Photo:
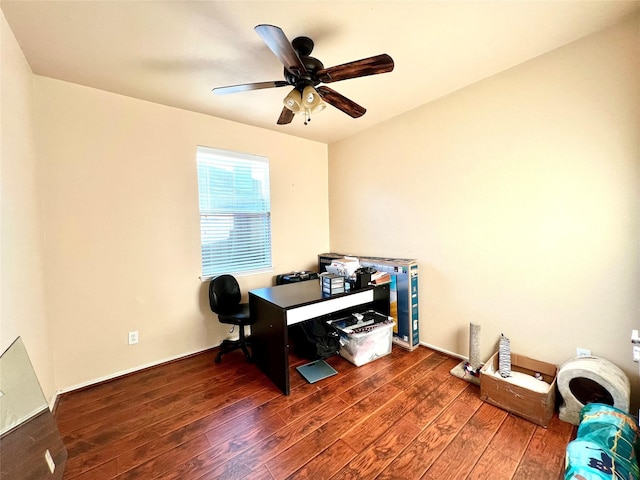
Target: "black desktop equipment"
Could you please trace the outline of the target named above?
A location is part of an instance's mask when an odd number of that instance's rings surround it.
[[[300,282],[305,281],[318,279],[318,275],[316,272],[302,271],[297,272],[291,272],[283,274],[277,275],[275,278],[275,285],[280,285]]]

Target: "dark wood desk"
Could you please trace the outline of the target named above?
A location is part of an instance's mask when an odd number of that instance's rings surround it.
[[[288,327],[297,323],[320,317],[337,318],[348,315],[353,312],[360,312],[372,309],[389,316],[389,285],[370,287],[348,293],[329,296],[323,296],[318,279],[253,290],[249,292],[250,315],[254,321],[251,327],[251,347],[253,362],[288,396],[290,392],[289,379],[289,364],[288,360],[289,348]]]

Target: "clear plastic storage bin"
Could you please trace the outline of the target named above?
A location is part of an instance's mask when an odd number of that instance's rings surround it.
[[[358,367],[390,353],[392,348],[393,330],[394,323],[392,318],[371,310],[353,315],[328,322],[336,328],[340,336],[340,343],[339,354]]]

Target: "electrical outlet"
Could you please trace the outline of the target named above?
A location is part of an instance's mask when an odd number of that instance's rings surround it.
[[[139,336],[138,331],[130,331],[128,335],[128,341],[129,345],[137,344],[139,340]]]
[[[578,347],[576,349],[576,356],[580,357],[583,356],[591,356],[591,352],[590,350]]]

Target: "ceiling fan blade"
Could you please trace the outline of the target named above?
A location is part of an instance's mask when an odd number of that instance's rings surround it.
[[[293,119],[295,114],[290,110],[286,107],[283,107],[283,109],[278,119],[277,124],[280,125],[290,124]]]
[[[240,92],[247,91],[271,88],[281,87],[289,85],[286,81],[272,81],[268,82],[263,82],[244,84],[230,86],[218,87],[212,89],[213,94],[223,95]]]
[[[324,69],[318,71],[317,75],[321,82],[328,83],[348,79],[390,72],[394,69],[394,61],[389,55],[385,54],[375,56]]]
[[[354,118],[359,118],[366,112],[365,108],[359,105],[330,88],[325,86],[321,86],[316,89],[323,100],[341,111]]]
[[[271,25],[262,24],[256,26],[255,30],[265,43],[272,51],[288,71],[297,76],[306,75],[306,68],[284,33],[279,27]]]

